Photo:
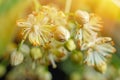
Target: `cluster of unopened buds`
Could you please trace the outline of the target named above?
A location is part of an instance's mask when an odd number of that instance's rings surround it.
[[[20,37],[22,36],[22,39],[20,44],[16,50],[12,53],[11,54],[11,64],[13,65],[17,65],[21,64],[24,60],[24,53],[26,50],[26,53],[31,53],[28,55],[30,55],[34,62],[36,62],[42,65],[48,65],[52,64],[53,68],[55,68],[57,67],[56,62],[67,59],[69,57],[75,62],[79,64],[84,63],[89,66],[91,66],[95,68],[98,71],[102,73],[104,73],[106,69],[107,65],[107,58],[109,58],[113,55],[110,53],[115,53],[116,49],[113,47],[113,43],[111,38],[109,37],[101,37],[99,33],[100,33],[102,27],[103,27],[101,23],[102,23],[101,18],[96,15],[95,14],[86,12],[87,11],[78,10],[74,13],[66,14],[62,11],[61,11],[54,7],[50,6],[41,6],[39,10],[40,11],[34,11],[25,18],[23,19],[17,20],[17,25],[20,30],[21,30],[19,34],[21,34],[21,36],[17,36]],[[22,48],[25,42],[32,44],[31,47],[31,49]]]

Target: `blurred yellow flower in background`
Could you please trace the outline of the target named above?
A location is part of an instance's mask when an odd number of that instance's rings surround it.
[[[112,0],[114,4],[115,3],[119,8],[120,6],[120,0]]]

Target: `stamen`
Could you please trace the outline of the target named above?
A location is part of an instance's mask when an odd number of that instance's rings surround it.
[[[56,69],[57,65],[55,63],[52,53],[51,55],[50,53],[49,58],[54,69],[55,67]]]

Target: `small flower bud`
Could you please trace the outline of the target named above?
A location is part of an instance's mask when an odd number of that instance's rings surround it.
[[[39,78],[39,80],[52,80],[52,76],[50,72],[45,69],[46,68],[41,66],[37,68],[36,71],[37,74]]]
[[[52,51],[55,56],[58,60],[65,56],[65,54],[64,53],[59,51],[55,49],[55,50]]]
[[[61,26],[57,27],[55,27],[54,32],[54,38],[57,40],[62,42],[68,40],[70,37],[70,32],[65,28]]]
[[[81,63],[83,58],[83,56],[82,52],[78,51],[73,51],[70,57],[73,62],[77,63]]]
[[[24,57],[22,53],[16,50],[11,54],[11,58],[10,56],[11,60],[11,65],[16,65],[14,66],[21,64],[23,61]]]
[[[30,53],[32,58],[35,60],[42,58],[42,53],[40,49],[41,48],[37,48],[35,47],[31,49],[31,53]]]
[[[45,78],[42,80],[52,80],[52,76],[50,72],[47,71],[43,73],[45,75],[43,77]]]
[[[69,40],[68,40],[65,46],[66,46],[66,48],[70,51],[74,51],[72,50],[76,49],[76,46],[73,40],[71,39]]]
[[[40,80],[52,80],[52,76],[50,72],[46,71],[42,72],[44,73],[41,73],[40,77],[39,75]]]
[[[57,59],[60,60],[64,60],[68,57],[68,53],[66,49],[63,47],[59,47],[58,49],[58,53],[56,55]]]
[[[79,10],[75,12],[76,19],[79,24],[84,24],[89,22],[89,14],[88,13],[84,11]]]
[[[26,54],[29,54],[30,50],[29,46],[25,44],[23,44],[20,49],[20,51]]]
[[[95,70],[101,73],[105,73],[107,66],[105,62],[100,65],[98,65],[94,66]]]

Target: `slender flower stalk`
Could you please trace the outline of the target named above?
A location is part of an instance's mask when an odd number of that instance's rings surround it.
[[[55,68],[57,67],[57,66],[55,62],[54,57],[52,54],[49,54],[49,59],[54,69]]]
[[[20,51],[20,49],[26,39],[28,35],[28,33],[26,33],[26,34],[22,40],[20,44],[17,49],[17,51]]]
[[[71,8],[72,0],[66,0],[65,9],[65,13],[69,13]]]
[[[41,6],[39,1],[37,0],[33,0],[35,8],[35,11],[38,12],[39,12],[39,10]]]

